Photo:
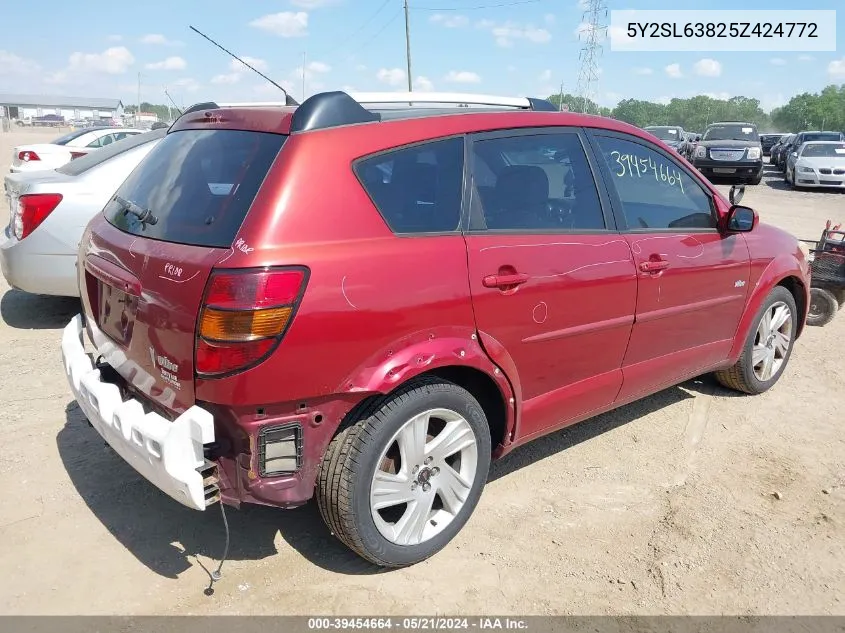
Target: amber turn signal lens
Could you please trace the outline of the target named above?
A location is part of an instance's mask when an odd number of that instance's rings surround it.
[[[200,335],[204,338],[217,341],[248,341],[280,335],[286,327],[292,311],[290,306],[265,309],[242,311],[235,311],[219,310],[207,307],[203,311],[200,326]]]

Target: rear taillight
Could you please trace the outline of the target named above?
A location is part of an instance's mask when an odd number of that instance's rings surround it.
[[[19,197],[18,204],[13,223],[16,236],[20,241],[29,235],[50,215],[62,200],[62,194],[26,194]]]
[[[87,155],[87,152],[71,151],[70,153],[71,157],[71,161],[77,158],[82,157]]]
[[[23,162],[39,161],[40,159],[36,152],[32,151],[22,151],[18,153],[18,159]]]
[[[212,273],[206,288],[203,304],[199,318],[196,351],[196,373],[205,376],[218,376],[244,370],[264,360],[274,349],[289,327],[303,294],[308,278],[308,269],[301,267],[270,268],[216,271]]]

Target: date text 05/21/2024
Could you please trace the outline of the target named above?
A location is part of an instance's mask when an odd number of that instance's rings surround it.
[[[325,617],[308,618],[308,630],[389,630],[393,629],[404,630],[528,630],[528,625],[525,619],[506,617],[404,617],[400,618],[380,617],[363,618]]]

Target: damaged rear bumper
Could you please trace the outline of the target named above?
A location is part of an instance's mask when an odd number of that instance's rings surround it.
[[[154,412],[146,412],[141,402],[133,398],[124,400],[117,385],[105,382],[83,345],[83,316],[77,314],[64,329],[62,337],[62,352],[65,371],[74,397],[91,424],[109,445],[138,472],[158,488],[180,503],[192,509],[202,510],[221,499],[217,465],[205,459],[205,448],[215,440],[214,421],[211,413],[195,405],[172,421]]]

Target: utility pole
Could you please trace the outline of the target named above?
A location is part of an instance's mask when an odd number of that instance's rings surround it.
[[[302,100],[305,101],[306,71],[306,53],[303,51],[302,58]]]
[[[408,91],[412,93],[412,82],[413,84],[412,75],[411,56],[409,22],[409,7],[408,0],[404,0],[405,25],[406,45],[407,73]]]
[[[559,112],[563,112],[563,92],[564,84],[562,81],[560,85],[559,100]]]
[[[138,102],[135,119],[135,126],[137,127],[140,123],[141,101],[141,74],[139,71],[138,76]]]

